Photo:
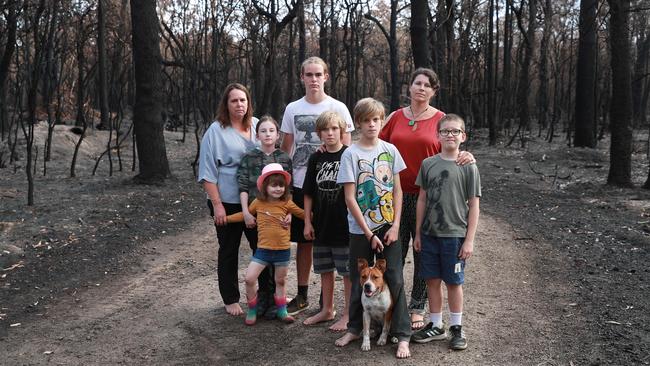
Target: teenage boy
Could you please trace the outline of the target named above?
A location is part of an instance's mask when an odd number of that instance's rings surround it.
[[[349,318],[347,333],[335,341],[336,346],[344,346],[359,338],[363,323],[363,309],[361,303],[361,290],[357,260],[364,257],[372,266],[375,253],[381,252],[388,263],[384,278],[390,290],[393,303],[391,330],[391,334],[398,338],[397,358],[410,358],[409,342],[411,334],[411,329],[404,288],[402,256],[398,237],[402,204],[402,192],[398,173],[407,167],[395,146],[378,138],[385,114],[383,104],[371,98],[365,98],[356,103],[354,110],[354,120],[361,136],[359,141],[352,145],[343,153],[337,182],[344,185],[345,199],[348,210],[348,221],[350,236],[350,280],[352,285],[351,292]]]
[[[336,183],[341,157],[347,147],[340,142],[346,129],[346,123],[338,113],[329,111],[322,113],[316,121],[316,129],[320,139],[325,147],[325,151],[318,151],[310,156],[303,186],[305,215],[304,235],[307,240],[313,240],[313,262],[314,272],[321,275],[322,308],[318,313],[308,318],[304,322],[305,326],[335,319],[336,313],[334,306],[334,290],[335,284],[334,269],[343,277],[345,304],[341,318],[328,329],[335,331],[343,331],[347,329],[350,291],[349,270],[349,239],[345,199],[342,185]]]
[[[443,301],[442,280],[446,285],[448,297],[448,306],[450,311],[449,328],[450,334],[449,347],[454,350],[462,350],[467,348],[467,341],[462,330],[463,290],[465,262],[473,254],[475,237],[479,216],[480,178],[477,166],[473,164],[459,166],[455,162],[459,154],[459,148],[466,138],[464,121],[458,115],[448,114],[439,121],[438,136],[441,143],[441,152],[437,155],[424,160],[416,180],[416,185],[420,187],[416,208],[416,232],[413,246],[415,250],[420,252],[420,276],[426,280],[429,301],[430,321],[425,327],[413,335],[413,341],[420,343],[445,339],[447,335],[442,322],[442,305]]]
[[[329,111],[337,112],[346,121],[347,127],[341,142],[349,146],[351,139],[350,132],[354,129],[351,117],[346,105],[327,95],[324,88],[326,82],[329,78],[328,68],[325,62],[317,57],[311,57],[302,62],[300,78],[305,88],[305,96],[287,105],[282,119],[281,130],[283,137],[281,149],[286,152],[292,157],[293,167],[293,200],[300,208],[304,207],[302,188],[309,156],[319,148],[320,142],[316,133],[315,121],[322,112]],[[304,221],[293,217],[291,224],[291,241],[297,242],[296,258],[298,289],[297,294],[288,305],[288,311],[291,316],[308,309],[308,288],[309,278],[312,262],[312,243],[304,237]]]

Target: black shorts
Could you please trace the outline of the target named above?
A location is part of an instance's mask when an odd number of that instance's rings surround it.
[[[290,241],[299,243],[311,243],[304,236],[304,221],[293,215],[291,223],[291,230]],[[302,189],[294,186],[292,189],[292,198],[293,202],[301,208],[304,208],[304,194]]]

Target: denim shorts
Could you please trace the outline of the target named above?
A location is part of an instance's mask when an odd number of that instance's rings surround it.
[[[289,265],[291,253],[290,249],[280,250],[273,250],[261,248],[257,248],[251,260],[262,265],[266,266],[273,265],[276,267],[286,267]]]
[[[424,280],[441,278],[446,284],[461,285],[464,283],[464,277],[465,261],[457,258],[465,238],[460,238],[434,237],[422,234],[421,239],[420,266],[419,276]]]
[[[313,261],[314,273],[319,274],[330,272],[333,272],[335,268],[339,275],[344,276],[349,276],[349,246],[337,247],[315,246],[313,248]]]

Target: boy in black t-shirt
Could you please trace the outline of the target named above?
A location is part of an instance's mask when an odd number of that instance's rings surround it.
[[[321,288],[323,300],[323,305],[320,312],[304,320],[305,326],[335,319],[335,313],[333,300],[335,279],[334,274],[335,269],[344,279],[345,306],[342,317],[328,329],[335,331],[346,331],[348,321],[348,309],[351,285],[349,278],[349,242],[347,216],[347,209],[342,185],[336,183],[342,153],[347,147],[340,142],[346,130],[346,122],[335,112],[323,112],[316,121],[316,129],[319,137],[325,146],[325,152],[318,151],[311,155],[308,162],[305,180],[303,184],[305,217],[304,235],[306,239],[314,241],[313,256],[314,272],[321,275]]]

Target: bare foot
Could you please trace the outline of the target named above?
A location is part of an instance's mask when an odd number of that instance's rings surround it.
[[[321,310],[320,312],[306,319],[303,323],[305,325],[312,325],[323,322],[330,321],[334,319],[336,315],[336,311],[331,311]]]
[[[396,353],[396,357],[400,359],[407,358],[411,356],[409,348],[409,342],[407,341],[400,341],[398,344],[397,352]]]
[[[339,338],[335,341],[335,345],[341,347],[348,345],[351,342],[356,340],[360,338],[360,336],[348,332],[343,335],[343,336]],[[408,344],[407,347],[408,349]]]
[[[349,319],[348,314],[344,315],[336,322],[331,326],[330,325],[329,330],[336,332],[340,332],[348,330],[347,329],[347,324],[349,320]]]
[[[244,314],[244,313],[239,303],[235,303],[231,304],[225,305],[225,308],[228,314],[235,316],[239,316]]]

